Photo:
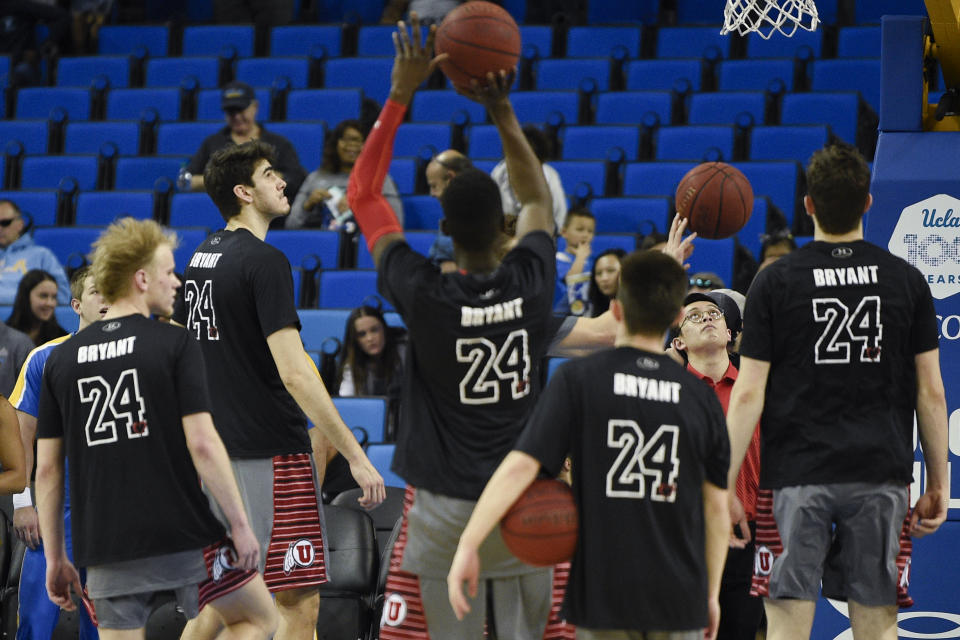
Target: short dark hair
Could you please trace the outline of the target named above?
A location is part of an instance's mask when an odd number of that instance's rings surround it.
[[[446,229],[457,245],[468,251],[484,251],[490,248],[499,240],[503,225],[503,213],[501,196],[498,186],[488,174],[478,169],[471,167],[455,175],[445,189],[440,199],[446,222]]]
[[[617,298],[623,308],[625,325],[629,333],[635,335],[662,335],[672,325],[682,307],[687,291],[687,276],[681,265],[672,257],[662,252],[654,251],[636,251],[626,256],[621,262],[621,278]]]
[[[275,162],[275,151],[272,145],[258,140],[253,140],[239,145],[231,145],[213,153],[204,170],[204,186],[206,191],[216,205],[225,221],[229,220],[240,213],[241,206],[233,190],[236,185],[241,184],[253,187],[253,175],[257,165],[264,159],[271,163]]]
[[[816,220],[822,230],[830,234],[842,234],[854,230],[860,222],[869,197],[870,181],[870,170],[865,160],[856,148],[842,141],[826,146],[813,154],[806,170],[807,194],[813,202]]]
[[[594,214],[587,209],[582,207],[574,207],[568,211],[563,224],[563,228],[565,228],[571,224],[573,217],[581,217],[595,220]]]
[[[325,138],[323,148],[320,168],[324,171],[330,173],[340,173],[343,167],[337,148],[337,144],[348,128],[352,128],[361,133],[365,140],[366,135],[359,120],[355,119],[348,119],[340,122],[336,126]]]
[[[652,232],[643,237],[637,250],[648,250],[655,246],[655,245],[668,242],[669,239],[667,235],[653,230]]]
[[[543,163],[550,157],[552,146],[549,137],[538,127],[534,125],[529,124],[522,126],[522,131],[527,140],[539,161]]]

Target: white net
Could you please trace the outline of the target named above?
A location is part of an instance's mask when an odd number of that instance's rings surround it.
[[[757,32],[765,39],[769,39],[776,31],[789,38],[799,28],[814,32],[819,24],[817,9],[814,0],[728,0],[724,12],[724,25],[720,34],[735,32],[744,35],[750,32]]]

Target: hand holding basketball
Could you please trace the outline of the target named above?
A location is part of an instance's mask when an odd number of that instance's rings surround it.
[[[498,5],[481,0],[475,0],[461,5],[447,14],[437,31],[437,52],[449,54],[440,64],[442,71],[456,88],[468,87],[473,79],[483,84],[491,73],[514,69],[519,59],[521,46],[519,29],[511,14]]]

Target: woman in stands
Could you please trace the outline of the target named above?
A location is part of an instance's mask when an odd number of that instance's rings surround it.
[[[620,263],[626,252],[619,248],[612,248],[603,251],[596,258],[591,276],[589,295],[592,307],[592,316],[596,317],[608,310],[610,302],[616,295],[619,287],[620,269]]]
[[[338,392],[340,396],[376,395],[389,397],[392,401],[398,397],[406,353],[406,337],[403,329],[388,326],[381,311],[377,308],[365,305],[354,309],[349,316],[346,325],[343,354],[340,362],[338,374]]]
[[[345,195],[350,173],[366,138],[358,120],[344,120],[337,125],[324,141],[321,166],[309,174],[300,187],[284,226],[289,229],[310,228],[338,229],[353,218]],[[383,187],[383,194],[403,225],[403,209],[396,185],[391,177],[387,174]]]
[[[7,325],[27,334],[37,346],[68,333],[57,321],[55,316],[58,289],[57,282],[51,274],[41,269],[35,269],[27,272],[20,281],[11,314],[6,322]]]

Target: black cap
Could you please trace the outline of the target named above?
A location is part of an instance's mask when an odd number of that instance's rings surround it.
[[[245,83],[239,82],[231,82],[224,87],[221,96],[221,107],[223,110],[236,109],[246,109],[256,98],[253,88]]]
[[[700,301],[709,302],[716,305],[723,313],[727,327],[731,332],[731,340],[735,339],[742,327],[742,315],[740,307],[736,300],[732,297],[724,293],[717,291],[712,291],[708,292],[695,292],[688,294],[684,300],[684,306]]]

